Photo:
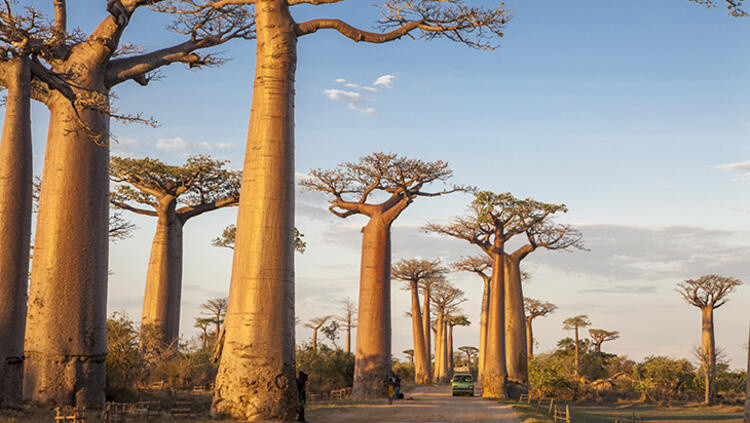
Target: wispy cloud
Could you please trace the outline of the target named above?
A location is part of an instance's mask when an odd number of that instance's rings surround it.
[[[331,100],[343,102],[351,110],[355,110],[367,116],[374,116],[378,111],[373,107],[371,103],[375,103],[375,99],[371,96],[381,93],[381,88],[393,89],[395,76],[390,74],[380,76],[371,85],[365,85],[349,81],[343,78],[338,78],[333,81],[342,85],[347,90],[334,88],[324,90],[323,94],[327,96]]]
[[[172,152],[206,151],[210,151],[219,150],[224,151],[233,148],[235,144],[229,143],[222,143],[212,144],[206,141],[192,142],[187,141],[181,137],[175,137],[173,138],[159,138],[155,144],[155,148],[163,151]]]
[[[742,174],[732,179],[732,181],[745,182],[745,183],[750,182],[750,160],[746,161],[726,164],[715,166],[715,168],[725,170],[738,171]]]
[[[138,139],[130,138],[119,138],[111,143],[110,147],[113,154],[126,156],[132,154],[137,150],[141,148],[142,144]]]

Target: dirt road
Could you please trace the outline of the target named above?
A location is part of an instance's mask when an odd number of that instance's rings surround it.
[[[327,405],[311,406],[306,416],[308,422],[314,423],[393,422],[417,422],[422,423],[445,422],[485,422],[522,423],[511,407],[492,401],[484,400],[478,397],[452,397],[450,393],[450,386],[429,386],[417,388],[406,395],[406,399],[395,402],[390,406],[385,399],[380,403],[356,404],[334,403]]]

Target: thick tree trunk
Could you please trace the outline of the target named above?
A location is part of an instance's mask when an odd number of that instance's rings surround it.
[[[108,271],[109,149],[107,145],[98,145],[81,127],[76,114],[68,100],[54,93],[50,105],[50,119],[36,230],[35,247],[29,296],[25,348],[24,396],[26,400],[98,407],[104,403],[106,340],[106,312]],[[79,109],[80,120],[94,133],[106,137],[97,141],[106,142],[109,134],[109,117],[90,110]],[[87,71],[75,82],[105,95],[107,91],[103,87],[103,73],[96,73],[96,63],[77,63]]]
[[[386,396],[385,386],[384,382],[391,367],[390,273],[391,263],[390,223],[384,222],[381,216],[374,216],[363,229],[359,302],[359,324],[357,333],[355,367],[352,396],[356,400],[381,398]]]
[[[453,326],[448,324],[448,335],[447,339],[448,343],[447,354],[448,352],[448,369],[447,374],[450,381],[451,376],[452,377],[454,369],[453,345]]]
[[[524,308],[520,264],[520,260],[513,255],[505,255],[505,322],[506,360],[508,379],[516,384],[523,394],[527,392],[528,378],[528,363],[526,351],[527,347]]]
[[[414,344],[414,351],[413,358],[415,367],[415,384],[420,385],[429,384],[431,379],[428,371],[427,360],[428,362],[427,353],[425,350],[425,343],[422,325],[417,282],[411,282],[411,294],[412,320]]]
[[[351,325],[350,322],[347,326],[346,341],[346,353],[349,354],[351,353]]]
[[[0,146],[0,341],[0,407],[20,407],[22,401],[24,342],[24,334],[26,319],[26,297],[28,284],[29,250],[31,233],[32,187],[33,168],[32,160],[30,109],[31,77],[29,58],[22,56],[6,60],[8,94],[6,99],[4,124]]]
[[[575,343],[575,349],[576,371],[575,373],[576,377],[580,376],[581,361],[579,357],[578,356],[578,326],[576,326],[575,333],[575,338],[576,336]]]
[[[597,343],[595,343],[595,351],[596,355],[601,355],[601,342]]]
[[[294,246],[294,77],[296,65],[296,36],[286,0],[258,0],[255,4],[257,35],[256,71],[239,209],[228,309],[224,325],[224,341],[212,408],[215,412],[251,421],[280,419],[293,420],[298,405],[295,381]]]
[[[701,309],[702,315],[702,354],[704,363],[705,377],[705,392],[704,403],[712,406],[714,397],[714,384],[716,363],[714,329],[713,316],[713,307],[709,306]]]
[[[435,368],[434,379],[437,384],[442,384],[447,382],[447,370],[446,349],[447,345],[446,340],[446,332],[445,317],[442,310],[438,309],[436,325],[437,331],[435,339]]]
[[[317,333],[318,329],[316,327],[314,330],[313,328],[312,345],[313,353],[317,353]]]
[[[425,349],[427,356],[426,358],[427,374],[430,379],[427,383],[431,383],[432,379],[433,369],[432,370],[431,343],[432,331],[430,323],[430,290],[429,287],[424,290],[423,294],[424,298],[423,303],[422,325],[425,343]]]
[[[490,294],[490,298],[486,353],[484,368],[483,387],[483,398],[507,398],[506,385],[507,374],[505,352],[505,340],[504,291],[504,267],[503,234],[499,230],[495,235],[495,239],[493,248],[492,287]]]
[[[478,358],[478,370],[477,385],[482,387],[483,383],[484,367],[486,352],[486,344],[489,310],[489,301],[491,286],[490,279],[484,279],[484,286],[482,300],[480,322],[480,334]]]
[[[743,423],[750,423],[750,378],[747,378],[745,394],[744,410],[744,414]],[[750,374],[750,348],[748,354],[746,374]],[[748,341],[748,345],[750,345],[750,332],[749,334]]]
[[[527,356],[530,361],[533,356],[533,335],[532,322],[533,318],[526,318],[526,328],[527,350]]]
[[[181,293],[182,277],[183,223],[175,212],[175,202],[173,198],[166,198],[159,203],[159,213],[155,235],[153,239],[150,258],[148,266],[141,323],[142,330],[150,326],[155,327],[159,347],[171,346],[179,340],[179,328]]]

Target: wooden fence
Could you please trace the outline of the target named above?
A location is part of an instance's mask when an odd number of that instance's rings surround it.
[[[554,398],[548,398],[542,397],[534,399],[528,394],[522,394],[519,398],[519,402],[525,402],[531,405],[533,400],[536,404],[536,406],[544,411],[551,416],[554,422],[558,422],[571,423],[570,411],[568,405],[556,404]]]
[[[64,406],[62,407],[57,407],[54,409],[55,413],[55,423],[86,423],[86,411],[85,407],[78,407]]]
[[[333,390],[329,392],[317,393],[309,394],[308,397],[309,401],[314,401],[319,400],[323,401],[330,400],[336,400],[351,399],[351,393],[352,387]]]

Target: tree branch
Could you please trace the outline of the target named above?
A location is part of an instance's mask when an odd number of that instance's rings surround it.
[[[395,40],[400,38],[417,28],[421,25],[422,21],[409,22],[398,28],[386,33],[378,33],[368,32],[354,27],[338,19],[313,19],[297,25],[296,32],[297,36],[302,36],[314,33],[321,29],[333,29],[356,42],[383,43]]]
[[[190,206],[182,207],[175,212],[181,219],[183,224],[190,219],[206,212],[226,207],[239,205],[239,195],[236,196],[232,196],[209,203],[202,204],[194,206]]]
[[[110,204],[111,204],[117,208],[130,211],[138,214],[156,217],[159,215],[156,211],[142,209],[129,205],[126,203],[115,200],[110,200]]]

